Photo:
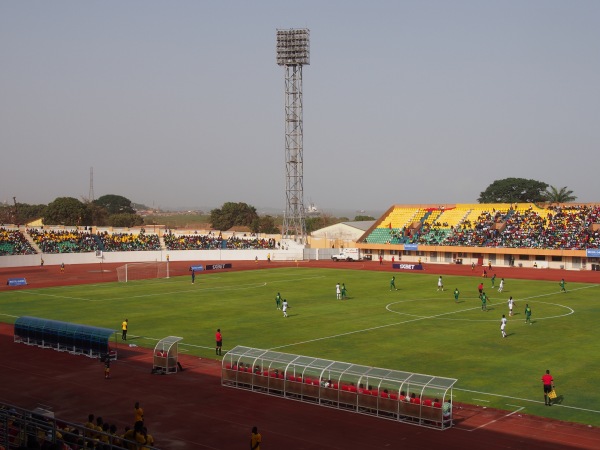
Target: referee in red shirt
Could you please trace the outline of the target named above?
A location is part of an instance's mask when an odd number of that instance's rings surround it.
[[[542,377],[544,396],[545,405],[550,406],[551,406],[551,400],[548,396],[549,393],[554,389],[553,378],[550,374],[550,370],[546,370],[546,372]]]
[[[216,342],[216,355],[221,355],[222,345],[222,335],[220,331],[220,329],[217,329],[215,336]]]

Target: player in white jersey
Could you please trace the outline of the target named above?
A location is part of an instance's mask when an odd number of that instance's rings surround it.
[[[288,303],[286,299],[284,299],[282,303],[283,318],[284,317],[288,317],[287,312],[288,307]]]

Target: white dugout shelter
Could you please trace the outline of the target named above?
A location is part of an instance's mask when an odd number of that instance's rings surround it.
[[[222,363],[222,385],[321,405],[443,430],[452,426],[452,389],[457,380],[448,378],[374,367],[241,346],[237,346],[224,355]]]

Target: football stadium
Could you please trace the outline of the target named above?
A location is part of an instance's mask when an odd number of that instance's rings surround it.
[[[12,2],[3,15],[3,129],[0,141],[5,154],[0,212],[0,450],[42,449],[47,450],[227,450],[241,448],[291,450],[388,449],[600,449],[600,355],[595,329],[600,320],[600,204],[595,201],[594,151],[597,147],[597,38],[595,4],[459,4],[443,2],[320,3],[180,2],[176,8],[125,2],[118,7],[58,5]],[[288,22],[313,25],[319,46],[312,56],[322,72],[308,82],[312,95],[310,189],[339,211],[357,211],[353,222],[304,205],[304,69],[311,64],[309,28],[275,28]],[[472,197],[474,186],[493,176],[513,172],[579,184],[589,197],[578,204],[572,190],[522,178],[495,180],[474,203],[449,203]],[[137,203],[113,193],[95,198],[92,166],[87,197],[59,197],[46,205],[47,196],[81,189],[81,166],[97,164],[107,190],[135,195]],[[276,120],[275,78],[263,62],[274,49],[283,93],[282,122]],[[283,130],[284,215],[276,193],[278,122]],[[210,210],[210,221],[159,222],[173,212],[207,217],[201,202],[224,205]],[[247,196],[266,210],[230,201]],[[36,199],[40,204],[19,203],[16,197]],[[267,47],[267,36],[274,27],[276,40]]]
[[[254,425],[268,437],[268,448],[434,448],[479,448],[492,442],[499,448],[599,448],[600,396],[593,377],[600,365],[594,332],[600,313],[596,303],[600,284],[600,205],[476,204],[394,205],[373,222],[345,222],[311,233],[303,244],[283,236],[208,230],[133,229],[53,226],[3,226],[0,232],[2,286],[0,290],[0,337],[3,351],[2,432],[4,448],[142,448],[237,448]],[[143,409],[144,430],[134,427],[135,402]],[[542,379],[547,370],[553,378],[551,399]],[[215,346],[217,329],[223,346]]]

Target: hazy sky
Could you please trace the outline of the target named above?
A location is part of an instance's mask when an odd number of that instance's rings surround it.
[[[600,201],[600,1],[509,1],[348,1],[78,1],[0,1],[0,202],[47,203],[61,196],[88,197],[92,166],[95,197],[115,193],[140,203],[163,208],[221,206],[225,201],[245,202],[258,208],[285,208],[284,71],[275,61],[276,28],[310,28],[310,65],[304,67],[304,200],[330,211],[342,209],[380,212],[397,203],[472,203],[495,180],[511,177],[528,178],[571,189],[581,202]]]

